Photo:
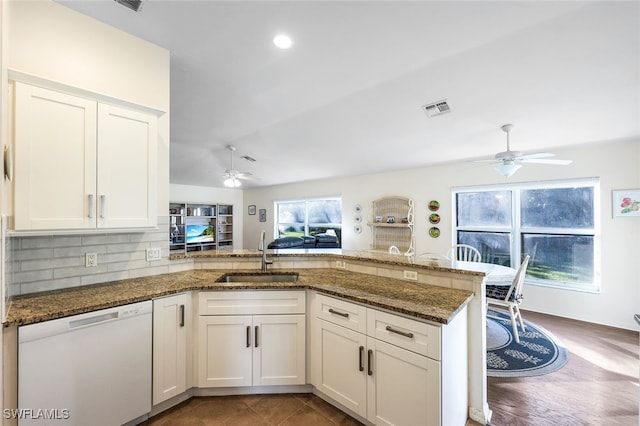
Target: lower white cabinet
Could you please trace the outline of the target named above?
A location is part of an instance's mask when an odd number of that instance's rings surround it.
[[[200,293],[198,325],[197,379],[199,387],[230,387],[304,384],[306,375],[306,326],[304,300],[305,291],[246,291],[208,292]],[[239,315],[229,315],[228,312],[237,312]],[[221,311],[226,315],[214,315]],[[220,309],[212,309],[216,305]]]
[[[185,392],[190,385],[188,370],[191,349],[191,342],[189,338],[191,326],[190,292],[161,298],[153,300],[153,405],[156,405],[170,398]]]
[[[464,425],[467,417],[466,311],[459,313],[460,319],[451,329],[418,321],[322,295],[314,294],[311,306],[311,382],[320,392],[339,404],[377,425]],[[443,386],[444,379],[449,381]]]

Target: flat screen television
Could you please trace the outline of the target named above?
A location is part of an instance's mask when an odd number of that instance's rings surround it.
[[[186,243],[206,243],[214,241],[213,226],[209,225],[186,225]]]

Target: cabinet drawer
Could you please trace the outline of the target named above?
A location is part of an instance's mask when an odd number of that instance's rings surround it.
[[[264,314],[304,314],[306,309],[306,304],[305,291],[273,290],[241,291],[235,290],[231,291],[199,292],[198,315],[231,315]]]
[[[320,318],[335,324],[341,325],[345,327],[362,333],[366,333],[366,314],[367,308],[357,304],[336,299],[322,295],[320,298],[320,311],[319,316]]]
[[[383,341],[429,357],[435,360],[440,360],[440,335],[441,331],[440,327],[428,324],[369,308],[367,314],[367,335]]]

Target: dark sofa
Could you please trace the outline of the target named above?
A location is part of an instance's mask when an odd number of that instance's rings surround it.
[[[337,236],[325,234],[319,234],[315,236],[293,237],[285,237],[276,239],[268,244],[268,249],[302,249],[325,248],[340,248],[338,241]]]

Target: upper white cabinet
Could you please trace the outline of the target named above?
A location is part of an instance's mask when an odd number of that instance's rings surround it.
[[[105,104],[89,99],[22,83],[15,82],[15,147],[14,230],[44,230],[151,227],[157,224],[156,204],[157,146],[157,119],[155,115]]]

